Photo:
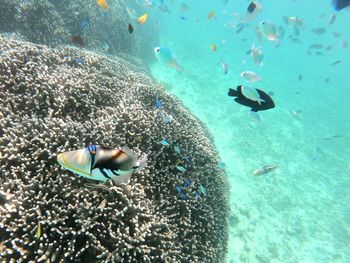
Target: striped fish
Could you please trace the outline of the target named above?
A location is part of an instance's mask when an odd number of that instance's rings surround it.
[[[86,148],[62,153],[57,156],[57,160],[60,165],[66,169],[81,176],[94,180],[105,182],[112,179],[115,184],[119,184],[128,182],[133,172],[143,169],[146,164],[147,156],[140,161],[130,148],[124,147],[120,149],[111,148],[102,146],[91,145]]]

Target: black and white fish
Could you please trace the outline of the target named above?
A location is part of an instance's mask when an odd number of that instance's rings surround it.
[[[57,158],[59,164],[68,170],[79,175],[90,179],[104,182],[111,179],[116,184],[124,183],[128,182],[133,172],[139,171],[145,167],[147,160],[147,156],[140,160],[138,158],[129,148],[125,147],[118,149],[95,145],[91,145],[86,148],[72,151],[64,152],[58,155]]]
[[[265,110],[267,110],[275,107],[275,105],[271,97],[263,91],[261,90],[248,87],[238,86],[236,90],[232,89],[229,89],[228,95],[233,97],[237,97],[233,100],[238,103],[240,104],[251,108],[251,111],[255,112]]]

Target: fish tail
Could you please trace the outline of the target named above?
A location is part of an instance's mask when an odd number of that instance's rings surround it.
[[[140,160],[139,160],[137,164],[137,168],[134,170],[137,172],[143,169],[146,165],[148,158],[146,157],[148,157],[147,153],[146,156]]]
[[[236,90],[230,88],[228,94],[228,96],[237,97],[239,94],[240,93]]]
[[[132,158],[133,162],[136,162],[138,157],[129,147],[125,146],[121,148],[121,152],[122,151]]]

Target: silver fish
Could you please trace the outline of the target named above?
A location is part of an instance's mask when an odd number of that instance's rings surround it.
[[[272,165],[268,165],[263,167],[262,167],[255,170],[253,173],[254,176],[258,176],[266,174],[271,172],[278,168],[278,166]]]

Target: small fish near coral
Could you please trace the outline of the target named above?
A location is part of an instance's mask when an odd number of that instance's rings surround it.
[[[137,156],[129,148],[125,147],[118,149],[101,146],[91,145],[86,148],[62,153],[57,156],[57,160],[60,165],[66,169],[83,177],[104,182],[111,179],[116,185],[128,182],[132,174],[139,171],[145,167],[147,160],[147,155],[139,161]]]
[[[73,35],[69,37],[69,41],[73,44],[78,46],[83,47],[85,44],[83,39],[82,36],[78,35]]]

